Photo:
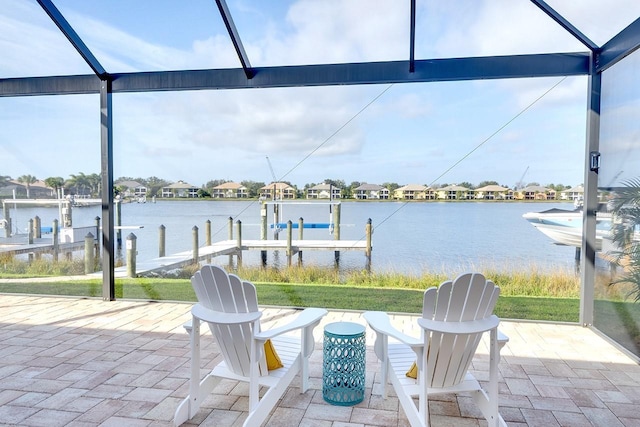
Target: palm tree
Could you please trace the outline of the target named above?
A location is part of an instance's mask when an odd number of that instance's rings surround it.
[[[636,302],[640,301],[640,242],[637,238],[638,229],[640,225],[640,177],[623,182],[624,187],[617,189],[612,202],[612,209],[614,217],[612,228],[613,242],[618,248],[613,254],[618,265],[623,267],[624,273],[611,283],[627,283],[633,285],[633,289],[630,293]]]
[[[87,176],[88,185],[90,189],[91,196],[100,197],[101,189],[101,175],[94,173]]]
[[[19,182],[25,185],[26,191],[26,195],[27,199],[30,198],[30,188],[31,184],[34,184],[37,180],[38,179],[34,176],[30,175],[22,175],[16,180]]]
[[[50,188],[51,188],[55,191],[56,197],[56,198],[60,198],[59,190],[64,187],[64,179],[61,177],[49,177],[44,180],[45,185]]]
[[[65,186],[69,188],[73,188],[76,194],[80,194],[84,195],[86,189],[90,188],[89,178],[83,173],[81,172],[76,175],[70,174],[71,178],[66,181]]]

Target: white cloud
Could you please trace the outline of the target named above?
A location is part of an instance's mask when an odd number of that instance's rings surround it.
[[[404,93],[396,96],[393,91],[389,96],[390,100],[385,103],[386,99],[381,102],[387,105],[385,105],[387,112],[392,112],[402,117],[409,119],[415,119],[427,116],[432,113],[435,107],[428,99],[415,93]]]
[[[212,36],[204,40],[194,40],[191,50],[187,51],[181,49],[155,43],[148,42],[117,28],[93,18],[75,13],[70,13],[68,19],[105,69],[111,72],[122,72],[145,71],[239,67],[239,60],[227,35]]]
[[[552,51],[585,51],[584,47],[536,7],[528,1],[498,0],[480,0],[471,2],[464,0],[453,0],[445,2],[433,2],[419,3],[416,48],[422,58],[503,55],[534,53],[542,53]]]
[[[561,14],[584,34],[601,47],[612,37],[635,20],[640,14],[640,2],[633,0],[617,0],[613,1],[591,0],[582,0],[578,2],[569,2],[561,0],[548,0],[549,5]]]
[[[302,0],[293,3],[287,15],[287,21],[294,30],[289,34],[278,32],[282,39],[268,38],[265,50],[268,56],[280,64],[348,62],[406,59],[408,55],[408,46],[409,3],[399,3],[393,0],[357,0],[350,1],[332,0],[320,2],[311,0]]]
[[[3,0],[2,9],[0,13],[0,50],[2,54],[0,58],[0,78],[90,73],[90,69],[67,40],[44,12],[44,11],[33,3],[19,0]]]

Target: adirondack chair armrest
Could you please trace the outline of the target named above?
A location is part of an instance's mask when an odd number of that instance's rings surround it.
[[[254,339],[260,341],[264,341],[285,333],[296,330],[305,328],[310,326],[314,326],[327,314],[327,310],[319,308],[306,308],[293,320],[289,323],[280,327],[262,331],[254,335]]]
[[[418,324],[425,330],[436,332],[454,334],[472,334],[484,332],[497,328],[500,321],[496,315],[493,315],[479,320],[463,321],[438,321],[429,319],[421,318],[418,319]]]
[[[237,324],[253,322],[261,317],[262,313],[258,311],[257,312],[243,313],[227,313],[215,311],[207,308],[199,304],[195,304],[192,308],[191,313],[197,318],[203,321],[220,324]]]
[[[391,325],[390,319],[387,313],[378,311],[368,311],[363,314],[363,316],[369,325],[376,333],[388,336],[412,347],[419,347],[424,345],[424,342],[420,339],[404,334]]]
[[[498,351],[501,351],[504,346],[509,342],[509,337],[503,333],[498,329],[497,332],[497,337]]]

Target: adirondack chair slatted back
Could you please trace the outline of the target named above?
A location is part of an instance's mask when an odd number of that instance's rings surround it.
[[[423,318],[441,321],[454,322],[477,320],[491,316],[499,295],[499,288],[492,282],[487,280],[483,275],[475,273],[469,273],[460,276],[453,281],[444,282],[439,288],[430,288],[424,293],[423,310]],[[427,355],[427,384],[431,387],[438,388],[456,385],[464,379],[481,338],[483,334],[447,334],[430,332],[425,338],[429,340]]]
[[[227,273],[221,268],[207,264],[194,274],[191,281],[199,303],[212,310],[225,313],[246,313],[258,311],[257,295],[255,287],[252,283],[240,280],[237,276]],[[254,328],[259,328],[259,324],[249,323],[234,325],[223,325],[207,322],[219,346],[225,361],[229,369],[238,375],[249,376],[250,372],[250,358],[251,340]],[[261,371],[266,372],[266,365],[261,363]]]

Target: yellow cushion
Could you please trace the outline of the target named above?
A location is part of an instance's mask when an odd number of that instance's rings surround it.
[[[406,376],[410,378],[417,379],[418,371],[417,365],[415,361],[414,361],[412,365],[408,371],[406,372]]]
[[[274,370],[283,367],[281,360],[277,354],[275,349],[270,339],[269,339],[264,343],[264,348],[267,366],[268,370]]]

